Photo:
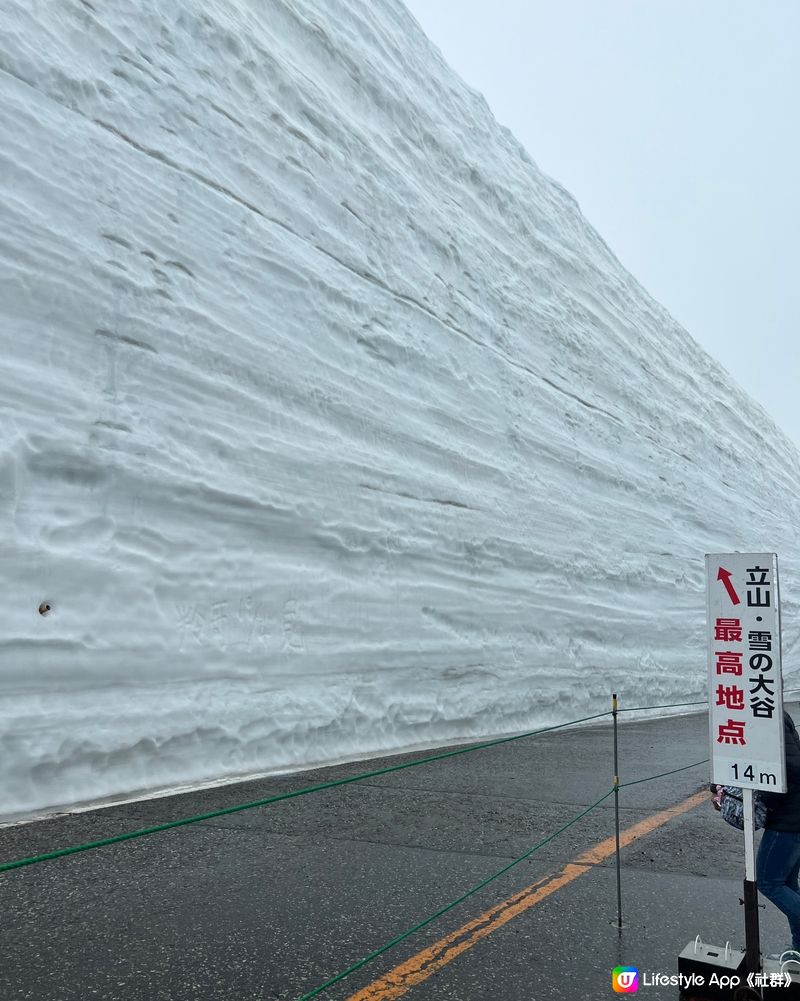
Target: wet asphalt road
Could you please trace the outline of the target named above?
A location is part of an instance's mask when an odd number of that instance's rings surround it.
[[[0,878],[0,998],[4,1001],[63,1001],[98,998],[114,1001],[266,1001],[298,998],[450,902],[567,822],[612,787],[612,729],[605,723],[535,737],[5,873]],[[616,930],[615,862],[612,856],[514,918],[404,994],[410,1001],[549,1001],[612,998],[610,971],[616,964],[674,974],[677,954],[699,932],[705,941],[742,946],[742,839],[704,803],[623,849],[624,929]],[[0,860],[14,859],[240,803],[420,756],[420,752],[73,814],[0,830]],[[559,870],[579,854],[613,834],[613,798],[474,896],[320,996],[341,1001],[514,893]],[[705,714],[636,722],[623,716],[620,731],[620,778],[625,782],[696,761],[708,755]],[[683,800],[707,784],[708,765],[621,790],[622,829]],[[789,940],[784,920],[769,904],[760,913],[765,953]],[[637,995],[649,1001],[678,997],[674,987],[641,987]]]

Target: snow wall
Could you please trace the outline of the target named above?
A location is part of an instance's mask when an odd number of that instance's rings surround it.
[[[200,5],[186,0],[5,0],[0,45],[0,314],[2,325],[0,480],[0,745],[4,816],[143,790],[523,729],[602,711],[616,689],[626,705],[702,698],[705,687],[703,553],[775,549],[782,558],[787,681],[797,640],[798,453],[766,415],[619,264],[565,189],[543,174],[479,96],[452,72],[403,6],[394,0],[218,0]]]

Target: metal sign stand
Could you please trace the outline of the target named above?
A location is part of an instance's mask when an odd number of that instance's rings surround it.
[[[733,965],[740,984],[734,997],[772,997],[771,984],[763,983],[764,966],[772,976],[772,966],[783,966],[767,961],[762,966],[757,895],[753,790],[783,793],[787,792],[784,742],[780,607],[777,553],[706,553],[707,648],[709,693],[709,734],[712,784],[742,788],[745,853],[743,896],[745,923],[745,951],[736,950],[729,964],[728,949],[706,949],[702,956],[697,943],[688,945],[678,958],[680,972],[708,973],[721,966]]]
[[[752,788],[744,788],[743,793],[743,812],[745,843],[745,877],[743,885],[743,899],[745,911],[745,947],[747,972],[755,974],[761,972],[761,957],[755,861],[753,794]]]
[[[707,638],[709,682],[709,730],[712,782],[742,787],[745,849],[745,875],[743,887],[746,968],[749,975],[762,971],[755,862],[753,790],[786,792],[781,653],[780,604],[777,553],[738,553],[706,554]]]

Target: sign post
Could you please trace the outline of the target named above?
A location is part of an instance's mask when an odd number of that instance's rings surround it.
[[[746,963],[749,974],[761,971],[754,844],[753,790],[786,792],[779,594],[777,556],[773,553],[706,554],[708,629],[709,721],[711,782],[743,789],[745,849],[745,875],[744,884]]]

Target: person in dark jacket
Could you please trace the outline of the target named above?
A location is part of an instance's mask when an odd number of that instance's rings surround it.
[[[800,736],[791,717],[783,710],[785,744],[787,793],[763,792],[762,796],[767,809],[767,817],[756,861],[756,878],[759,891],[787,916],[792,936],[792,949],[800,951],[800,891],[798,887],[798,876],[800,872]]]

